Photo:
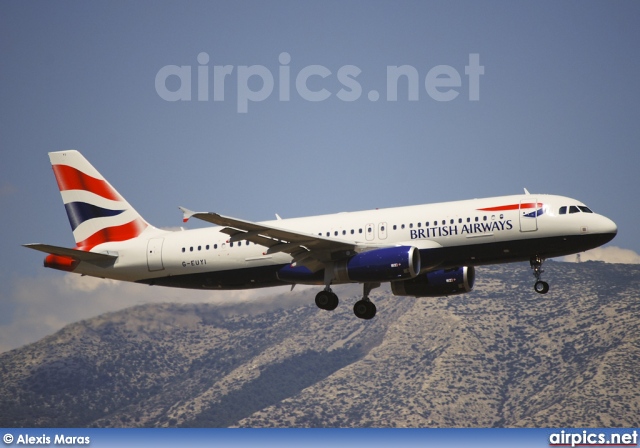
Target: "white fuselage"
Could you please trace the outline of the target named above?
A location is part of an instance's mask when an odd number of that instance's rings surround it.
[[[443,203],[342,213],[265,222],[261,224],[353,243],[364,243],[367,247],[412,246],[420,250],[422,272],[444,268],[529,260],[533,256],[548,258],[580,252],[604,244],[616,235],[616,226],[610,219],[590,211],[579,201],[561,196],[534,194],[508,196]],[[92,252],[115,253],[119,256],[114,265],[107,268],[81,261],[75,272],[94,276],[162,285],[195,288],[245,288],[283,284],[276,276],[277,269],[292,262],[292,256],[282,252],[268,254],[266,247],[244,240],[232,242],[229,235],[221,232],[222,227],[167,232],[149,226],[138,238],[123,242],[108,242],[95,247]]]

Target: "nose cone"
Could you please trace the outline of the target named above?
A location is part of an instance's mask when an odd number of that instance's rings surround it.
[[[600,216],[596,225],[593,229],[594,233],[600,234],[608,238],[606,242],[611,241],[617,234],[618,229],[616,224],[610,219],[604,216]]]
[[[602,225],[603,227],[603,233],[609,233],[613,235],[614,236],[616,235],[618,230],[617,226],[614,221],[608,218],[604,217],[603,216],[603,221],[604,221]]]

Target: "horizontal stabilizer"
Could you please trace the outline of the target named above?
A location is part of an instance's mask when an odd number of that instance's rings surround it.
[[[46,253],[60,256],[69,257],[79,261],[83,261],[93,263],[100,263],[113,262],[117,259],[117,255],[113,255],[107,254],[90,252],[74,249],[44,244],[34,243],[36,244],[25,244],[22,246]]]

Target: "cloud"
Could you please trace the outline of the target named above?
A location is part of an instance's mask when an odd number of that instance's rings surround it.
[[[614,246],[609,246],[605,247],[600,247],[579,254],[580,261],[601,261],[609,263],[636,264],[640,264],[640,255],[632,250],[622,248]],[[562,261],[571,262],[577,261],[577,255],[572,255],[561,258]]]
[[[218,305],[225,314],[253,314],[275,309],[291,308],[313,303],[314,297],[319,288],[299,285],[291,292],[289,286],[251,290],[215,291],[191,290],[150,286],[55,272],[55,273],[34,278],[24,278],[14,279],[7,292],[0,291],[0,353],[34,342],[59,330],[70,323],[137,305],[151,303],[209,303]],[[640,264],[640,256],[634,251],[613,246],[594,249],[580,254],[581,261],[602,261],[610,263]],[[340,285],[333,289],[342,297],[360,294],[361,287],[357,285]],[[560,258],[565,262],[576,262],[576,255]]]
[[[142,304],[153,303],[209,303],[218,305],[225,314],[251,314],[312,304],[319,287],[298,285],[292,293],[289,286],[251,290],[215,291],[191,290],[150,286],[55,272],[51,275],[43,275],[39,277],[14,279],[12,285],[0,297],[0,353],[38,340],[59,330],[66,325],[80,320]],[[581,261],[602,261],[610,263],[621,263],[640,264],[640,256],[634,251],[613,246],[592,249],[580,254]],[[342,297],[360,294],[361,287],[357,285],[340,285],[333,289]],[[559,259],[568,262],[576,262],[576,255]]]
[[[253,314],[275,309],[291,308],[313,303],[318,288],[298,285],[292,293],[289,286],[251,290],[215,291],[191,290],[150,286],[71,274],[56,273],[35,278],[16,278],[6,292],[1,292],[0,301],[0,353],[34,342],[59,330],[68,324],[99,315],[137,305],[151,303],[210,303],[220,306],[226,314]]]

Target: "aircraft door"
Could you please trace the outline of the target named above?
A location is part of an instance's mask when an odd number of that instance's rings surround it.
[[[387,238],[387,224],[384,222],[382,222],[378,224],[378,238],[381,240],[383,240]]]
[[[371,241],[374,240],[375,235],[374,234],[375,229],[375,225],[370,223],[371,224],[367,224],[365,230],[365,236],[367,241]]]
[[[163,270],[164,268],[162,260],[162,254],[163,238],[152,238],[148,241],[147,252],[147,257],[148,267],[149,271],[156,271]]]
[[[537,226],[538,206],[543,206],[540,204],[538,204],[535,198],[528,198],[520,202],[520,232],[528,232],[535,231],[539,228]]]

